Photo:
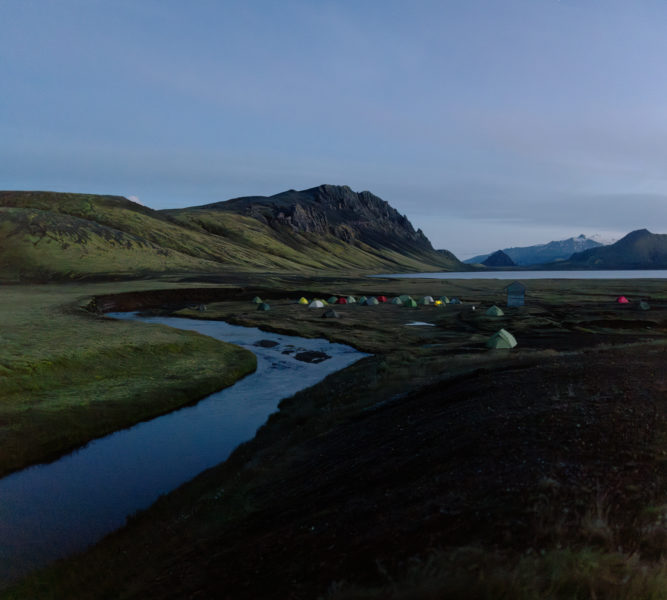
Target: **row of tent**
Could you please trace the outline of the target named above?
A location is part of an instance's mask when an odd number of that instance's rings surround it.
[[[644,300],[641,300],[638,305],[641,310],[650,310],[650,306],[649,303]],[[630,300],[625,296],[620,296],[615,300],[619,304],[630,304]]]
[[[332,304],[344,305],[345,304],[356,304],[370,306],[387,303],[410,307],[414,307],[424,305],[434,305],[438,306],[446,304],[461,304],[460,300],[456,298],[449,299],[445,296],[435,299],[431,296],[425,296],[417,300],[408,295],[402,295],[389,300],[385,295],[367,297],[363,296],[356,298],[353,296],[332,296],[326,300],[322,299],[315,299],[310,302],[303,296],[298,301],[299,304],[306,305],[310,308],[318,308]]]

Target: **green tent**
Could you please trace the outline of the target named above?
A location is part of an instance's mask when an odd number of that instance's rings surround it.
[[[449,298],[446,296],[442,296],[438,299],[444,304],[450,303],[449,302]]]
[[[494,305],[488,309],[486,310],[485,315],[489,316],[498,317],[503,316],[504,312],[498,306]]]
[[[356,303],[357,301],[354,296],[348,296],[347,299],[347,303],[349,304]]]
[[[379,301],[374,297],[370,297],[365,300],[364,304],[368,306],[377,305],[379,304]]]
[[[408,294],[404,294],[399,296],[399,299],[404,303],[409,300],[412,300],[411,296],[407,295]]]
[[[338,298],[339,297],[333,296],[332,296],[328,298],[327,301],[330,304],[334,304],[337,302]]]
[[[650,308],[650,307],[649,303],[643,300],[639,302],[639,308],[642,310],[649,310]]]
[[[263,302],[259,304],[258,303],[257,310],[266,311],[270,310],[270,306],[266,303]]]
[[[255,296],[252,301],[253,303],[257,304],[261,304],[263,302],[262,299],[257,296]]]
[[[404,302],[403,305],[403,306],[411,308],[417,308],[418,306],[417,302],[415,302],[411,297],[410,299]]]
[[[500,330],[491,336],[485,345],[489,348],[503,348],[507,349],[515,347],[517,344],[517,342],[513,335],[504,329],[500,329]]]
[[[391,304],[402,305],[403,305],[403,301],[399,298],[401,297],[395,297],[391,300]]]
[[[366,302],[367,298],[366,296],[362,296],[356,301],[360,304],[364,304]]]

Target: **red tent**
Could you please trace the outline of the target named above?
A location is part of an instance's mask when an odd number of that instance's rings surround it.
[[[629,301],[625,296],[621,296],[617,298],[617,303],[622,304],[628,304],[629,302]]]
[[[336,304],[347,304],[347,299],[344,297],[339,297],[336,302]]]
[[[376,297],[379,302],[382,303],[386,303],[387,301],[387,297],[383,295]]]

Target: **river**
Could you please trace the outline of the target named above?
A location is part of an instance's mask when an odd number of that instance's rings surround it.
[[[325,376],[357,361],[365,355],[350,347],[320,339],[308,339],[264,332],[258,329],[236,326],[222,322],[163,317],[140,317],[134,314],[115,313],[107,316],[164,324],[194,331],[250,349],[257,355],[257,371],[232,386],[209,396],[198,403],[98,439],[52,463],[33,466],[0,479],[0,582],[14,579],[53,560],[83,549],[124,524],[127,516],[149,506],[162,494],[169,492],[204,470],[224,461],[238,444],[251,438],[283,399],[322,380]],[[302,350],[326,353],[330,357],[318,363],[308,363],[294,358]],[[256,346],[259,340],[275,343],[273,347]]]
[[[448,279],[452,280],[461,279],[488,279],[511,280],[544,279],[662,279],[667,278],[667,270],[598,270],[576,271],[525,271],[490,271],[468,272],[443,272],[421,273],[383,274],[374,275],[370,277],[385,278],[415,278]]]

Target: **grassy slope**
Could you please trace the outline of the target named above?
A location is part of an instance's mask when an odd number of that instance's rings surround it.
[[[0,192],[0,278],[11,281],[74,278],[101,276],[117,278],[183,271],[215,273],[221,270],[278,271],[286,270],[308,272],[323,269],[338,269],[374,271],[390,269],[427,270],[452,266],[452,261],[445,258],[405,255],[393,251],[346,244],[331,236],[296,235],[290,231],[278,232],[254,219],[223,211],[188,209],[169,211],[154,211],[121,197],[41,192]]]
[[[255,356],[244,350],[194,333],[138,323],[120,322],[92,315],[79,308],[95,293],[114,290],[110,285],[77,284],[40,286],[5,286],[0,289],[0,312],[3,316],[0,333],[0,475],[38,461],[46,460],[99,436],[186,404],[224,387],[255,368]],[[128,285],[139,289],[143,284]]]
[[[645,390],[628,380],[618,361],[632,360],[634,379],[643,380],[662,359],[664,345],[630,347],[626,355],[623,344],[662,339],[665,334],[667,299],[661,282],[561,282],[530,282],[528,308],[508,310],[504,318],[495,319],[461,308],[340,307],[344,319],[332,322],[291,302],[272,301],[272,312],[259,314],[232,302],[209,307],[208,316],[235,317],[240,322],[347,340],[362,348],[383,352],[288,400],[252,441],[239,449],[231,459],[161,500],[128,527],[83,555],[39,574],[8,593],[7,598],[140,598],[217,597],[225,590],[233,598],[316,597],[351,598],[665,598],[666,565],[660,558],[665,513],[664,442],[667,431],[653,404],[664,382],[649,376]],[[319,292],[453,295],[485,307],[503,299],[499,282],[345,281],[332,279],[319,284]],[[516,334],[521,346],[518,352],[487,353],[483,348],[484,339],[501,325]],[[613,300],[622,288],[629,295],[649,298],[656,309],[647,313],[614,305]],[[477,533],[476,547],[447,548],[458,537],[436,536],[447,522],[468,542]],[[437,328],[403,328],[402,324],[413,319],[436,322]],[[487,370],[466,379],[465,374],[481,366]],[[589,363],[607,370],[599,379]],[[496,454],[489,463],[479,462],[491,450]],[[387,535],[380,545],[372,536]],[[622,435],[608,434],[619,425]]]

